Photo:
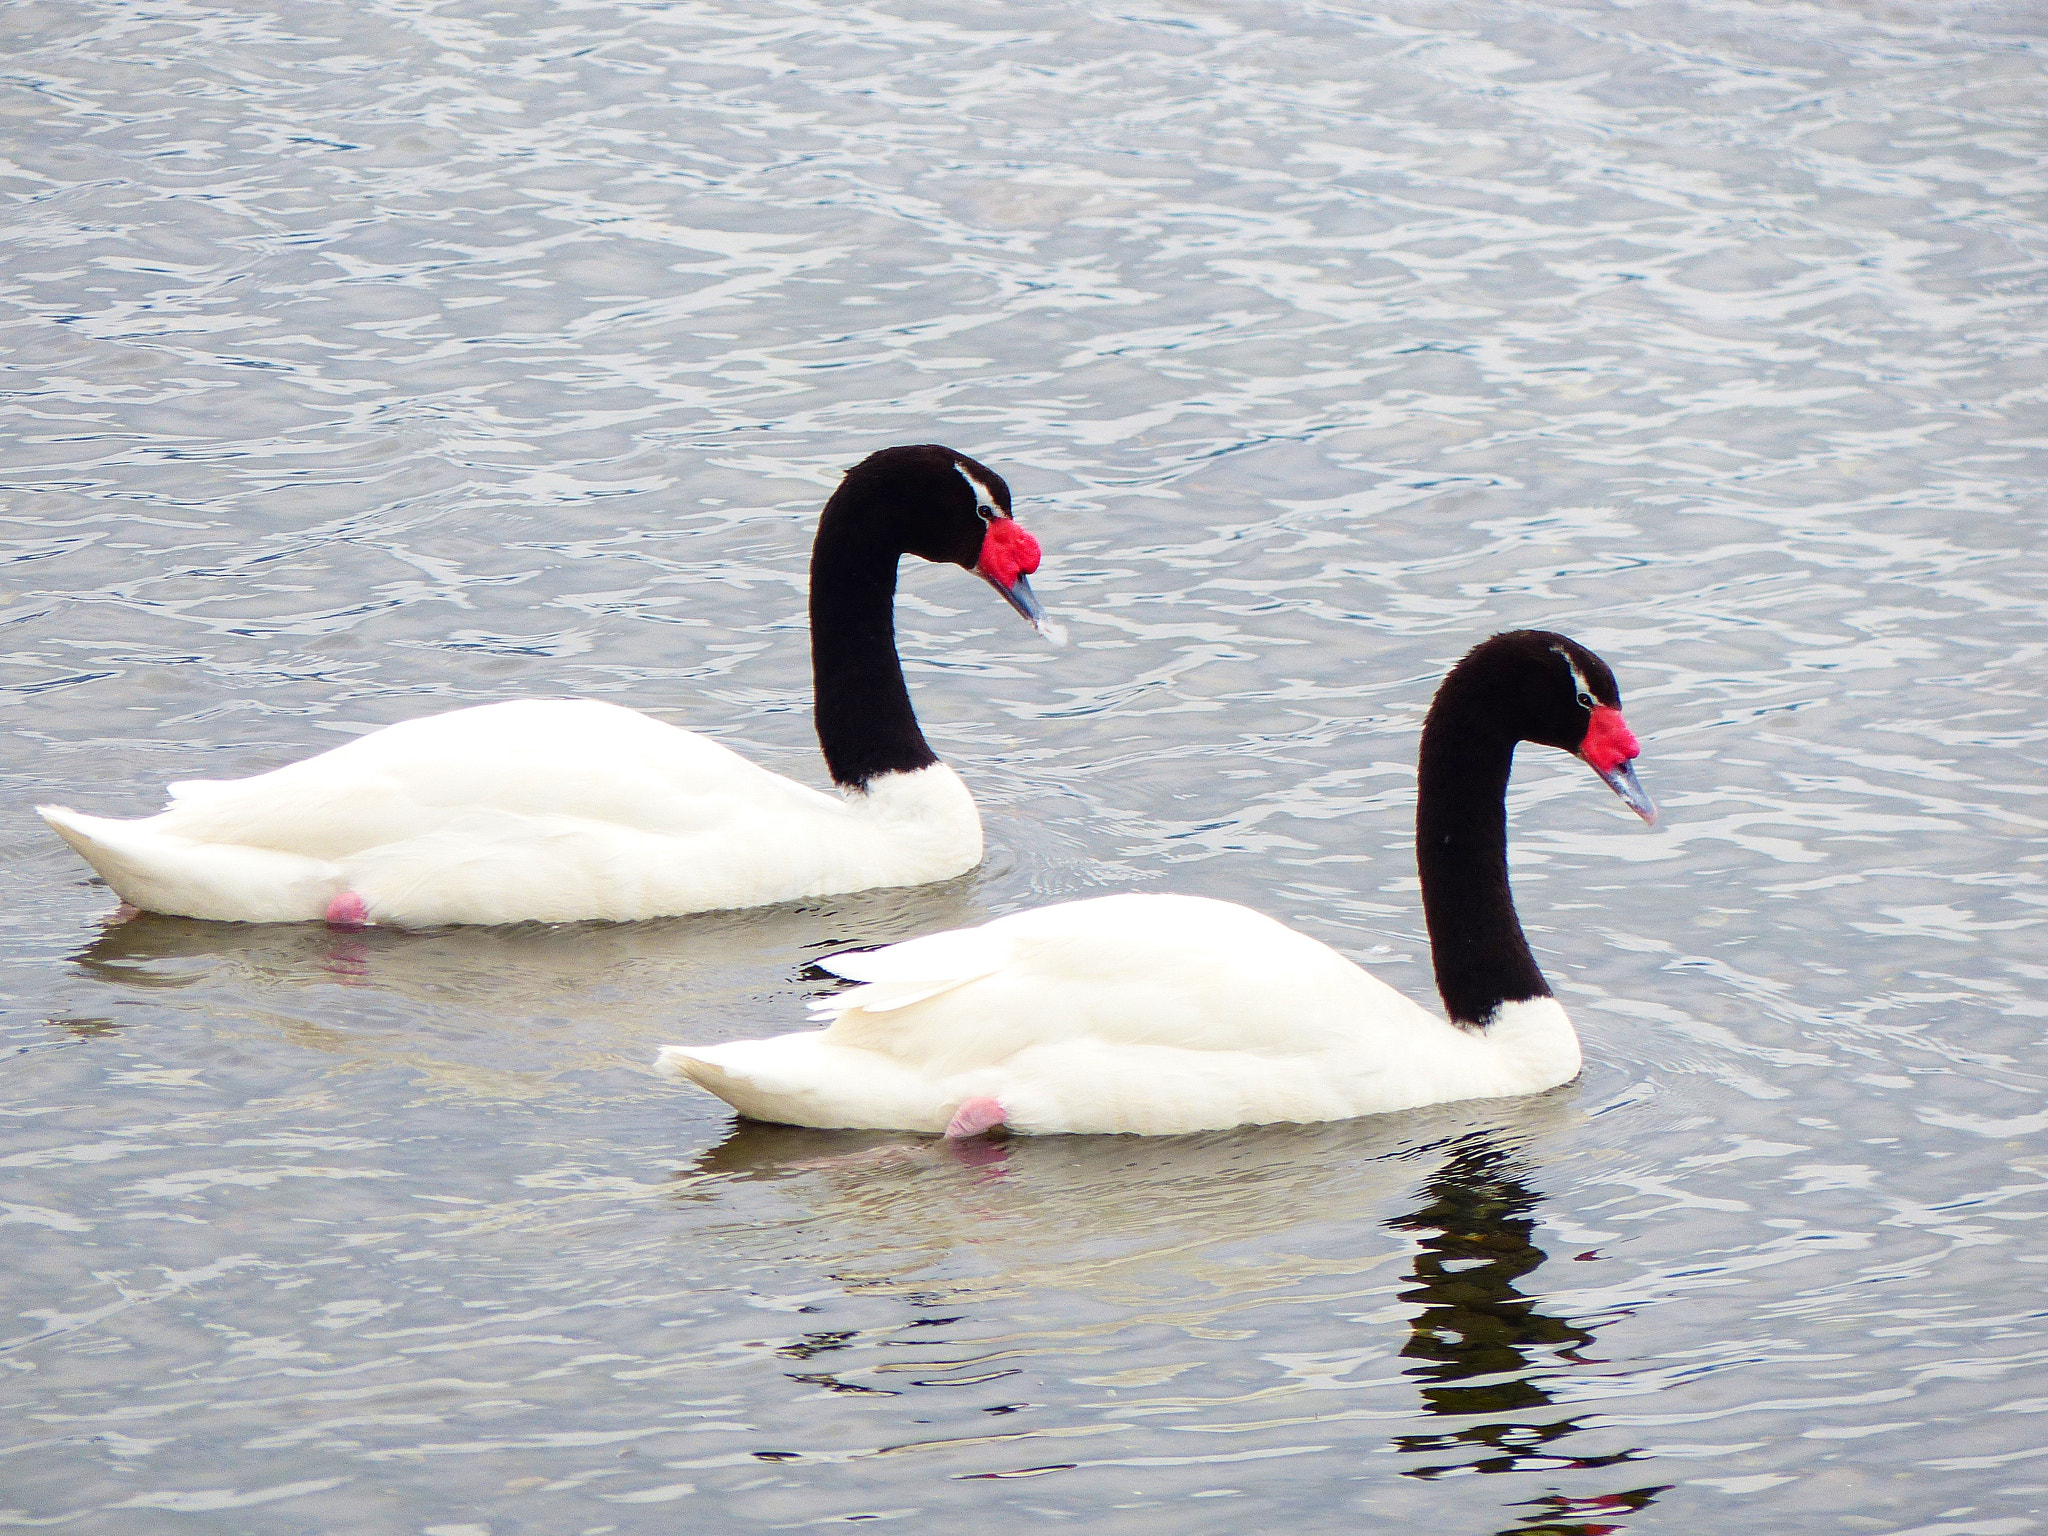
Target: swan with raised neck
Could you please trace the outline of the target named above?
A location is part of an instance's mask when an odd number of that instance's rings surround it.
[[[983,854],[981,823],[965,784],[930,750],[913,713],[895,646],[893,607],[898,560],[905,554],[974,571],[1052,639],[1059,637],[1028,585],[1041,557],[1036,541],[1014,521],[1008,485],[989,467],[943,446],[885,448],[850,469],[822,512],[811,564],[812,647],[818,740],[840,794],[820,793],[760,767],[714,741],[614,704],[592,700],[512,700],[399,723],[276,771],[241,780],[175,783],[168,810],[128,822],[43,805],[41,815],[133,908],[207,919],[416,926],[656,917],[948,879],[976,866]]]
[[[1640,749],[1623,720],[1612,670],[1563,634],[1520,630],[1491,638],[1463,657],[1439,689],[1424,726],[1418,783],[1417,860],[1444,1015],[1423,1008],[1323,944],[1244,906],[1192,896],[1124,894],[1018,912],[983,925],[823,960],[824,968],[861,984],[812,1005],[829,1027],[762,1040],[662,1050],[658,1065],[720,1096],[747,1117],[799,1125],[976,1134],[989,1131],[1178,1133],[1260,1123],[1326,1121],[1462,1099],[1532,1094],[1572,1080],[1581,1068],[1579,1040],[1532,957],[1509,892],[1504,799],[1515,745],[1530,741],[1579,755],[1647,822],[1656,815],[1631,766]]]

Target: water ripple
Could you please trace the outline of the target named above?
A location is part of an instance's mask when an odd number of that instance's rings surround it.
[[[11,716],[0,835],[19,895],[0,912],[7,1094],[9,1524],[119,1524],[141,1509],[345,1528],[380,1499],[409,1530],[745,1528],[1015,1511],[1136,1531],[1371,1522],[1521,1535],[1719,1527],[2016,1533],[2036,1526],[2043,1083],[2042,278],[2048,266],[2039,18],[2021,6],[1246,4],[500,5],[132,5],[22,7],[0,73],[0,414],[0,696]],[[821,981],[807,958],[1103,888],[1179,888],[1256,903],[1421,995],[1430,989],[1409,848],[1415,735],[1434,677],[1478,636],[1524,623],[1566,628],[1615,663],[1668,825],[1646,836],[1572,764],[1527,753],[1514,790],[1515,876],[1536,950],[1586,1035],[1587,1077],[1555,1096],[1343,1126],[953,1153],[903,1140],[751,1128],[645,1074],[654,1043],[789,1028]],[[907,571],[899,619],[926,727],[986,808],[990,861],[945,886],[631,927],[344,935],[151,920],[101,928],[110,900],[28,813],[37,800],[140,812],[165,780],[250,773],[425,709],[536,692],[615,697],[814,777],[802,597],[810,520],[842,468],[879,443],[939,439],[996,463],[1048,550],[1041,588],[1077,640],[1056,657],[954,574]]]

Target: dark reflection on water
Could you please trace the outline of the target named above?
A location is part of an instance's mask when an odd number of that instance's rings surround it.
[[[1402,1296],[1424,1307],[1412,1324],[1414,1337],[1402,1352],[1405,1357],[1434,1362],[1414,1373],[1429,1385],[1421,1394],[1434,1412],[1457,1415],[1505,1411],[1548,1403],[1552,1398],[1529,1376],[1539,1351],[1548,1358],[1578,1361],[1578,1350],[1594,1341],[1592,1333],[1545,1314],[1514,1285],[1541,1265],[1548,1255],[1532,1241],[1538,1196],[1523,1183],[1506,1153],[1494,1147],[1460,1147],[1425,1187],[1428,1204],[1388,1224],[1395,1229],[1425,1234],[1415,1262],[1415,1286]],[[1458,1438],[1496,1443],[1491,1427]],[[1478,1377],[1509,1379],[1450,1386]],[[1440,1448],[1407,1441],[1404,1449]]]
[[[1387,1442],[1408,1477],[1427,1484],[1465,1473],[1513,1473],[1574,1483],[1513,1504],[1530,1512],[1501,1536],[1602,1536],[1652,1505],[1671,1483],[1587,1489],[1585,1475],[1634,1464],[1654,1454],[1640,1443],[1616,1446],[1583,1415],[1558,1410],[1558,1384],[1576,1370],[1608,1364],[1592,1352],[1596,1331],[1546,1303],[1534,1284],[1549,1255],[1535,1240],[1542,1213],[1534,1144],[1571,1121],[1567,1101],[1552,1099],[1348,1123],[1169,1138],[1020,1139],[960,1144],[879,1133],[832,1133],[741,1122],[674,1176],[683,1208],[729,1209],[735,1189],[753,1184],[777,1195],[744,1229],[723,1227],[721,1240],[761,1259],[798,1250],[845,1295],[884,1304],[882,1319],[864,1328],[806,1322],[773,1349],[791,1384],[851,1398],[915,1401],[922,1391],[983,1390],[978,1412],[1017,1423],[1004,1437],[1039,1445],[1036,1415],[1071,1398],[1072,1385],[1048,1380],[1002,1322],[1014,1298],[1048,1290],[1101,1300],[1172,1296],[1183,1310],[1231,1263],[1280,1264],[1309,1230],[1319,1230],[1318,1250],[1373,1260],[1375,1229],[1413,1239],[1406,1279],[1390,1290],[1404,1317],[1374,1330],[1407,1335],[1385,1346],[1432,1416],[1461,1421],[1441,1432],[1396,1432]],[[1126,1461],[1086,1455],[1064,1459],[1024,1453],[1002,1465],[954,1472],[964,1482],[1098,1476]],[[906,1457],[971,1440],[885,1439],[867,1454]],[[777,1466],[803,1462],[805,1454],[770,1443],[749,1453]],[[799,1312],[829,1318],[837,1304],[813,1301]],[[1154,1413],[1183,1397],[1127,1407]],[[1387,1202],[1408,1206],[1399,1216],[1374,1215]]]
[[[1579,1419],[1567,1416],[1526,1417],[1526,1410],[1549,1406],[1555,1399],[1543,1382],[1562,1365],[1585,1363],[1595,1333],[1546,1311],[1518,1287],[1549,1257],[1534,1241],[1540,1196],[1529,1186],[1514,1154],[1481,1138],[1460,1143],[1422,1188],[1426,1203],[1387,1225],[1420,1236],[1411,1285],[1401,1299],[1419,1305],[1402,1357],[1430,1363],[1411,1371],[1431,1412],[1448,1416],[1485,1416],[1488,1421],[1446,1433],[1397,1435],[1396,1448],[1407,1453],[1493,1452],[1451,1462],[1434,1462],[1406,1469],[1405,1475],[1423,1480],[1458,1474],[1598,1469],[1635,1461],[1649,1454],[1640,1447],[1593,1456],[1568,1454],[1561,1442],[1583,1430]],[[1600,1522],[1564,1522],[1568,1512],[1639,1512],[1670,1486],[1572,1498],[1554,1495],[1533,1502],[1547,1513],[1503,1536],[1601,1536],[1620,1527]]]
[[[65,1018],[50,1018],[42,1021],[47,1025],[67,1032],[81,1039],[97,1039],[117,1032],[121,1026],[112,1018],[95,1018],[69,1017]]]
[[[1660,1494],[1667,1493],[1672,1485],[1658,1485],[1610,1494],[1575,1497],[1551,1494],[1521,1502],[1536,1511],[1523,1522],[1502,1530],[1498,1536],[1609,1536],[1627,1528],[1618,1517],[1640,1513],[1651,1506]]]

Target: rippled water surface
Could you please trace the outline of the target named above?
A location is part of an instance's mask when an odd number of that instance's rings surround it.
[[[0,21],[0,337],[5,1048],[0,1523],[98,1531],[569,1533],[773,1530],[861,1519],[1127,1531],[2023,1533],[2048,1512],[2048,1041],[2044,295],[2048,226],[2042,12],[2026,3],[987,3],[23,3]],[[1524,623],[1568,629],[1615,665],[1668,825],[1647,833],[1576,763],[1529,749],[1512,792],[1517,887],[1538,953],[1586,1039],[1585,1077],[1550,1096],[1333,1125],[1175,1139],[1059,1138],[978,1150],[735,1125],[723,1106],[648,1073],[656,1045],[792,1028],[823,981],[808,957],[1111,887],[1189,891],[1255,903],[1428,995],[1409,839],[1416,729],[1435,677],[1476,638]],[[414,713],[530,693],[614,698],[710,733],[814,783],[802,593],[812,519],[840,471],[875,446],[936,439],[998,466],[1048,551],[1039,589],[1076,637],[1054,653],[959,571],[906,570],[899,620],[925,726],[985,808],[989,861],[946,886],[633,926],[356,934],[112,917],[114,900],[31,815],[38,800],[140,815],[171,779],[253,773]]]

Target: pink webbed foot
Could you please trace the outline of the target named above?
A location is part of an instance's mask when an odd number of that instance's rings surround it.
[[[1005,1110],[997,1099],[990,1097],[979,1097],[966,1100],[959,1105],[946,1128],[944,1135],[949,1140],[978,1136],[1005,1124],[1007,1118]]]
[[[325,920],[328,926],[338,928],[359,928],[369,926],[371,922],[366,903],[361,896],[353,892],[343,892],[332,899],[325,912]]]

